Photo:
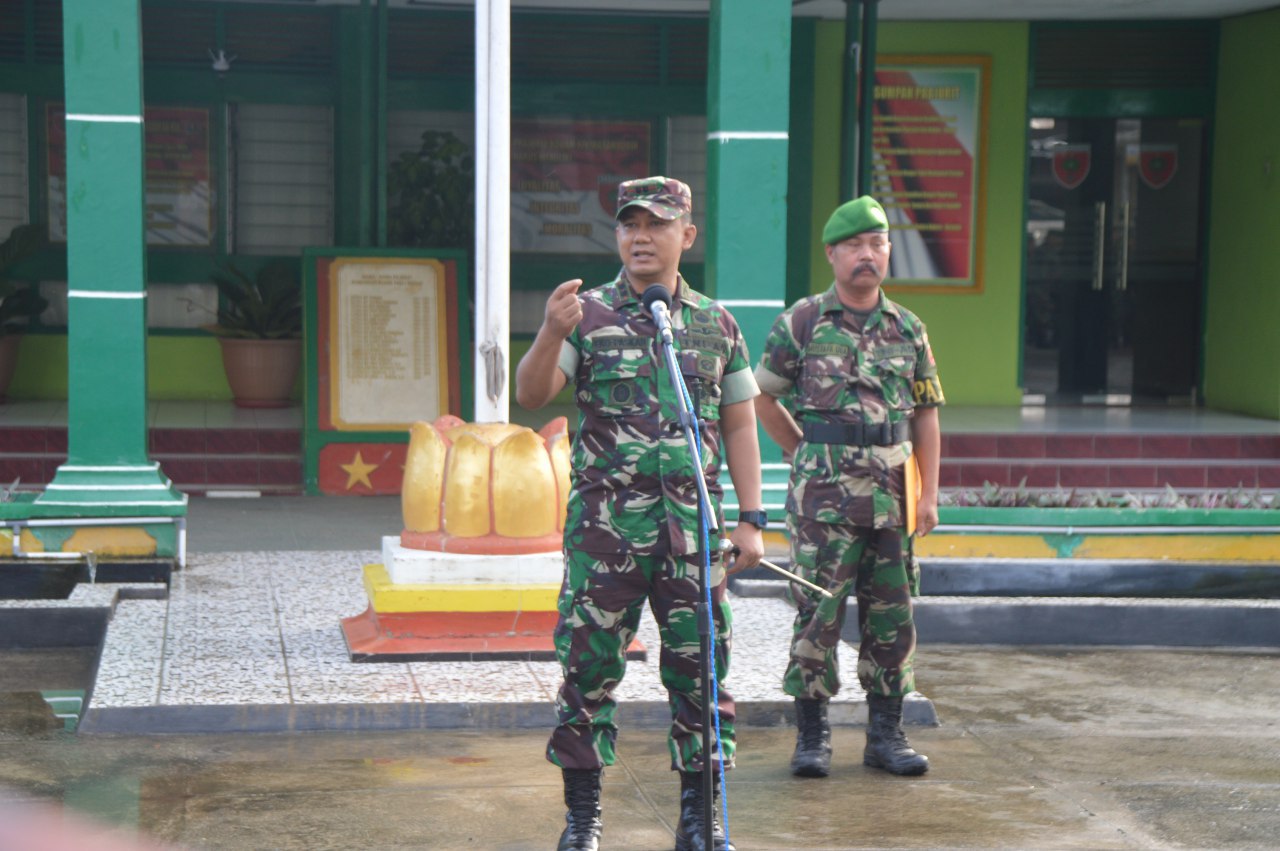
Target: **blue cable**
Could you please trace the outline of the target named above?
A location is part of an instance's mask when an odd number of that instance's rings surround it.
[[[708,659],[711,694],[709,698],[715,726],[716,748],[719,759],[718,781],[721,792],[722,817],[726,842],[730,839],[727,800],[727,786],[725,778],[724,757],[718,701],[718,687],[715,658],[716,638],[711,596],[709,534],[708,515],[713,507],[708,503],[700,513],[701,550],[703,555],[704,601],[711,630],[711,647]],[[686,407],[693,414],[690,418],[695,439],[693,449],[694,461],[702,471],[701,440],[698,412],[693,411],[693,403],[682,374],[676,373],[677,382]]]

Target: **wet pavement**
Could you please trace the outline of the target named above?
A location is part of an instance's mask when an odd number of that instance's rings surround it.
[[[145,842],[186,849],[551,849],[564,823],[559,774],[543,757],[556,678],[533,663],[493,668],[462,663],[360,666],[342,660],[336,618],[364,607],[357,575],[364,553],[344,552],[395,530],[398,501],[265,500],[244,502],[192,501],[191,569],[177,577],[170,600],[131,599],[116,609],[101,659],[81,648],[0,649],[0,851],[101,851],[122,846],[67,822],[61,811],[117,828],[129,848]],[[781,722],[777,685],[781,600],[740,598],[735,605],[744,650],[728,681],[755,709],[740,729],[738,767],[729,774],[729,828],[739,849],[974,848],[1273,848],[1280,839],[1280,651],[1258,649],[948,645],[923,640],[916,662],[923,723],[907,728],[914,746],[931,757],[932,770],[922,778],[896,778],[861,766],[864,709],[856,689],[846,692],[832,773],[826,780],[795,780],[787,768],[795,733]],[[655,672],[633,664],[624,683],[618,764],[605,773],[604,849],[671,849],[680,785],[669,765]],[[70,733],[45,699],[50,691],[84,689],[97,680],[96,704],[139,722],[162,707],[170,730],[202,717],[216,732],[139,734],[145,723],[119,725],[127,732]],[[431,714],[396,714],[394,729],[370,729],[391,708],[440,700],[466,704],[473,726],[433,724]],[[281,706],[329,713],[328,730],[281,732]],[[300,568],[324,594],[307,595]],[[58,844],[51,837],[69,831],[77,836]]]
[[[914,746],[931,757],[931,771],[923,778],[896,778],[860,765],[861,726],[837,727],[832,775],[824,780],[795,780],[786,770],[794,735],[784,726],[746,726],[741,732],[738,768],[729,774],[730,833],[739,849],[970,848],[1271,848],[1280,834],[1280,655],[1268,652],[925,646],[918,657],[921,689],[932,697],[941,724],[908,728]],[[187,849],[550,849],[563,825],[558,772],[542,759],[545,730],[458,730],[180,735],[76,735],[62,732],[41,701],[27,699],[22,709],[12,692],[0,712],[0,804],[62,802],[75,811]],[[605,849],[671,849],[678,793],[661,729],[628,725],[623,707],[619,762],[605,774]]]

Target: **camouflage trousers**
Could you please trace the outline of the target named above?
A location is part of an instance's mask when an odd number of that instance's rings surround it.
[[[635,636],[646,598],[660,629],[660,677],[667,690],[672,719],[668,740],[673,770],[699,771],[703,768],[700,645],[697,626],[701,556],[635,556],[567,551],[565,577],[558,604],[560,618],[553,639],[564,677],[557,699],[558,724],[548,741],[547,759],[562,768],[595,769],[613,764],[618,733],[614,692],[626,672],[625,650]],[[714,655],[721,734],[726,767],[733,767],[735,703],[723,686],[729,667],[732,614],[726,598],[726,581],[720,573],[719,584],[711,589]]]
[[[789,588],[798,610],[794,621],[790,660],[784,676],[784,692],[801,698],[828,698],[840,691],[840,681],[837,654],[850,593],[855,595],[860,637],[858,667],[859,683],[868,694],[900,697],[914,690],[913,658],[916,641],[911,596],[913,562],[907,551],[907,536],[902,528],[879,529],[824,523],[789,514],[787,521],[793,567],[799,575],[832,592],[831,599],[791,582]]]

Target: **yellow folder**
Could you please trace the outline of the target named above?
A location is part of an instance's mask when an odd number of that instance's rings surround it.
[[[905,464],[904,481],[905,525],[908,536],[914,534],[917,522],[917,508],[922,490],[922,483],[916,457],[912,455]]]

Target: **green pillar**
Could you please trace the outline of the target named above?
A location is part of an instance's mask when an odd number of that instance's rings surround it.
[[[872,183],[873,162],[874,80],[878,19],[878,0],[846,0],[845,49],[843,60],[842,86],[840,201],[845,201],[867,194],[874,194]]]
[[[785,306],[787,213],[788,136],[791,51],[791,3],[787,0],[754,0],[748,3],[713,0],[711,7],[708,76],[708,174],[706,271],[708,291],[735,314],[756,364],[769,329]],[[767,485],[781,457],[779,449],[763,435],[761,444]],[[780,495],[766,491],[765,504],[780,504]]]
[[[844,202],[863,195],[874,195],[872,180],[873,155],[872,142],[876,93],[876,38],[879,16],[879,0],[845,0],[845,24],[844,93],[841,98],[840,133],[840,200]]]
[[[335,193],[335,236],[337,245],[352,247],[367,247],[378,245],[378,211],[375,205],[385,197],[385,185],[376,188],[375,183],[380,177],[385,182],[385,174],[379,174],[378,142],[381,137],[377,131],[375,64],[376,42],[375,12],[370,0],[363,0],[359,7],[338,8],[337,99],[335,111],[336,136]],[[385,159],[385,143],[382,154]]]
[[[873,193],[872,177],[873,169],[873,136],[875,72],[877,45],[878,0],[864,0],[862,5],[861,46],[859,53],[859,127],[857,136],[858,150],[858,177],[855,197]]]
[[[858,154],[859,124],[861,117],[858,109],[859,85],[859,76],[861,68],[861,28],[860,21],[862,6],[861,0],[845,0],[846,6],[844,48],[842,60],[842,74],[840,128],[840,166],[839,199],[841,203],[859,196],[860,171]]]
[[[373,180],[375,189],[374,209],[376,224],[376,246],[383,248],[387,247],[387,229],[388,207],[387,189],[388,157],[388,61],[389,17],[388,0],[379,0],[377,12],[377,39],[373,57],[376,86],[375,116],[372,122],[375,167]]]
[[[186,514],[186,497],[175,489],[147,454],[145,229],[143,108],[139,0],[64,0],[68,281],[68,459],[35,504],[50,513],[71,516],[180,516]]]

